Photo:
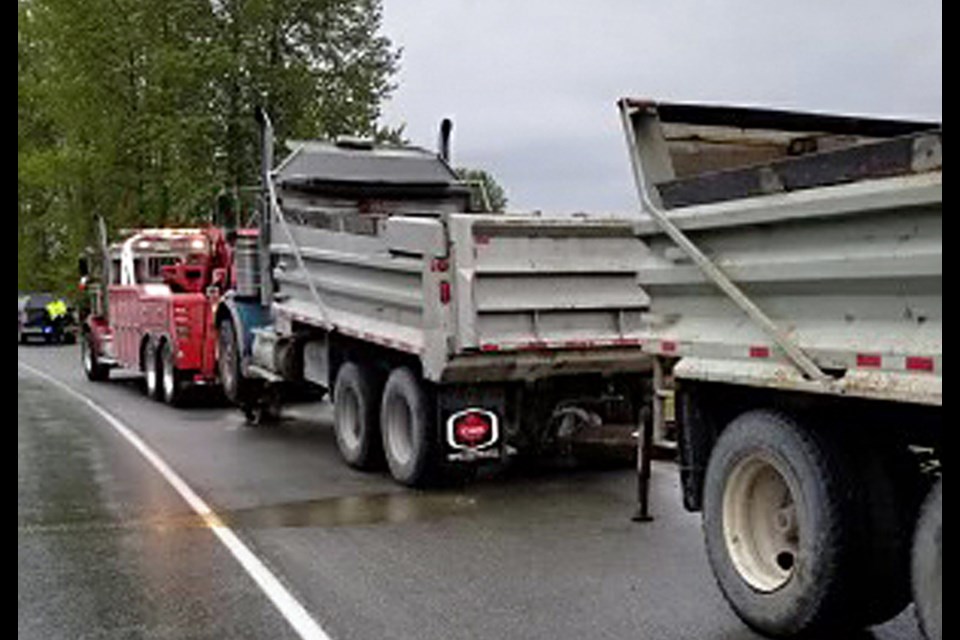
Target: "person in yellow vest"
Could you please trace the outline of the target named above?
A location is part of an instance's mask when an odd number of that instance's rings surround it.
[[[56,321],[66,316],[68,312],[68,308],[65,302],[61,299],[56,299],[46,304],[46,310],[51,321]]]
[[[64,342],[68,344],[73,344],[76,340],[76,324],[73,320],[68,306],[62,299],[56,298],[44,306],[49,319],[50,332],[45,334],[47,341],[60,342]]]

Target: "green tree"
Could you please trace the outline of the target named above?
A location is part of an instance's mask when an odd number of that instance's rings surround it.
[[[473,209],[481,211],[504,212],[508,204],[508,199],[503,188],[489,172],[480,169],[458,168],[454,170],[460,179],[469,185],[472,190],[471,205]]]
[[[111,228],[196,222],[208,218],[218,195],[257,182],[259,155],[253,110],[262,104],[271,112],[279,138],[332,136],[340,133],[389,136],[377,126],[382,102],[391,94],[399,53],[380,32],[382,0],[18,0],[18,288],[60,288],[73,280],[74,257],[94,238],[93,216],[105,215]]]

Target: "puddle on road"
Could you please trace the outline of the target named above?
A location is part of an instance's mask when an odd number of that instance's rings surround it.
[[[233,529],[262,529],[363,526],[433,521],[470,512],[476,509],[478,500],[464,495],[437,493],[390,493],[358,496],[340,497],[264,506],[218,513],[219,521]],[[18,533],[23,535],[95,533],[144,530],[165,533],[180,530],[207,528],[211,524],[199,515],[187,514],[168,517],[114,521],[71,519],[55,522],[18,523]]]
[[[414,493],[407,492],[343,497],[267,506],[221,513],[220,517],[227,526],[238,529],[284,528],[359,526],[381,524],[397,524],[436,520],[465,513],[475,509],[477,505],[476,499],[464,495],[452,494]]]

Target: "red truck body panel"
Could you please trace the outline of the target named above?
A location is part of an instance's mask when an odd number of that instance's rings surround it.
[[[210,299],[202,293],[162,293],[150,285],[109,287],[110,300],[109,327],[113,335],[114,357],[118,365],[127,369],[140,370],[143,346],[149,337],[171,341],[174,346],[177,369],[194,373],[194,382],[215,382],[217,377],[216,358],[216,337],[212,319],[212,312],[220,296]]]
[[[223,294],[230,288],[233,272],[233,252],[219,228],[200,229],[165,229],[141,230],[112,249],[113,261],[103,313],[91,315],[86,321],[84,329],[90,333],[100,361],[131,371],[144,371],[145,345],[152,340],[157,346],[166,343],[171,345],[176,369],[187,383],[213,384],[218,381],[215,311]]]

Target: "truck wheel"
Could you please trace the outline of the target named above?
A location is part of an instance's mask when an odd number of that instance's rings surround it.
[[[178,406],[183,402],[184,388],[184,383],[182,377],[182,373],[176,369],[173,348],[169,341],[165,341],[160,350],[160,364],[162,400],[172,406]]]
[[[146,395],[150,398],[161,402],[163,398],[163,391],[160,383],[162,363],[159,358],[156,341],[150,338],[144,346],[142,358],[142,366],[144,373],[144,381]]]
[[[905,447],[874,445],[861,437],[847,443],[845,449],[849,467],[854,475],[851,489],[855,494],[856,517],[858,522],[855,533],[858,537],[855,548],[859,557],[854,579],[857,583],[852,593],[853,601],[850,616],[867,627],[886,622],[902,612],[910,602],[910,558],[913,533],[923,492],[923,482],[918,463]]]
[[[420,380],[409,368],[402,367],[393,370],[386,383],[381,403],[380,420],[384,453],[392,476],[398,482],[406,486],[417,487],[427,485],[434,480],[436,471],[435,442],[435,421],[429,397]]]
[[[230,402],[239,406],[249,399],[250,393],[248,381],[244,378],[242,368],[242,353],[238,336],[233,321],[229,318],[225,318],[218,324],[218,368],[220,380],[224,394]]]
[[[349,362],[339,368],[334,387],[335,431],[340,452],[345,461],[352,467],[363,470],[375,469],[383,458],[379,419],[379,386],[372,371]]]
[[[925,636],[930,640],[942,640],[942,480],[939,480],[923,506],[914,541],[912,564],[912,585],[917,614]]]
[[[705,484],[703,525],[708,555],[721,591],[737,614],[751,627],[770,636],[789,636],[848,627],[854,624],[846,615],[851,548],[850,536],[854,523],[849,521],[847,485],[833,445],[815,436],[785,415],[771,411],[750,411],[735,419],[719,437],[709,461]]]
[[[84,372],[88,380],[98,382],[106,381],[109,377],[110,373],[110,368],[100,363],[93,335],[89,332],[85,334],[81,343],[81,359]]]

